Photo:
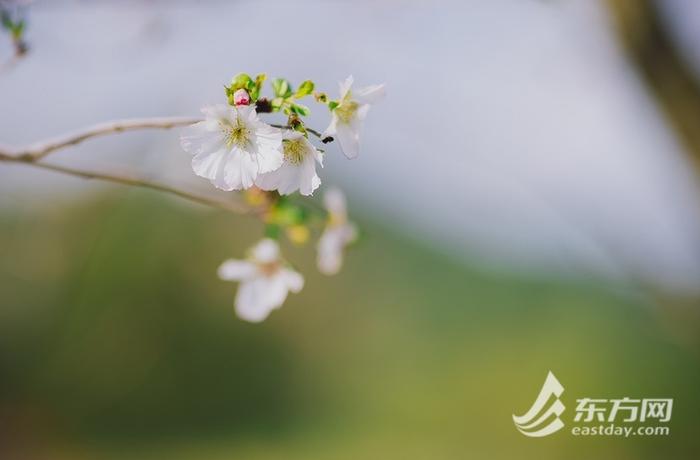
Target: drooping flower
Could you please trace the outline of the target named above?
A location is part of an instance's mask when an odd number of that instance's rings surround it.
[[[297,293],[303,288],[304,282],[302,275],[287,266],[281,258],[278,243],[271,239],[264,239],[251,249],[250,257],[246,260],[229,259],[218,268],[218,275],[222,280],[240,282],[234,303],[237,315],[244,320],[252,322],[260,322],[267,318],[270,312],[282,306],[287,296],[289,291]]]
[[[359,132],[362,124],[371,106],[383,98],[385,93],[385,84],[375,85],[352,91],[353,77],[349,76],[345,81],[339,84],[340,96],[339,104],[332,111],[332,119],[330,124],[323,135],[335,137],[339,142],[341,150],[347,158],[352,159],[359,154]]]
[[[303,134],[293,131],[287,131],[282,142],[282,148],[284,161],[281,167],[271,172],[258,175],[256,185],[260,188],[267,191],[276,190],[282,195],[288,195],[298,190],[302,195],[309,196],[320,186],[321,181],[316,172],[316,161],[323,167],[323,160],[322,153],[315,148]]]
[[[328,221],[325,229],[318,242],[317,249],[317,264],[320,271],[327,275],[332,275],[338,273],[341,267],[343,259],[343,250],[347,245],[356,239],[357,235],[356,227],[347,219],[346,202],[345,197],[339,189],[330,189],[324,195],[324,204],[328,212]]]
[[[193,155],[192,168],[197,175],[208,179],[218,188],[226,191],[246,189],[253,185],[258,174],[272,171],[282,166],[283,158],[281,149],[282,131],[268,125],[260,120],[253,106],[242,105],[235,107],[217,105],[203,108],[204,120],[188,127],[181,137],[181,145],[184,150]]]

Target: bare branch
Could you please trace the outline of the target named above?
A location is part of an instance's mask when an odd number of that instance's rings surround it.
[[[80,131],[62,136],[54,139],[35,144],[15,153],[18,156],[22,157],[24,161],[35,161],[43,158],[54,151],[78,144],[88,139],[101,136],[135,130],[150,129],[168,129],[176,127],[189,125],[201,121],[201,118],[185,117],[166,117],[164,118],[155,118],[133,119],[116,121],[98,124]]]
[[[232,202],[222,201],[189,193],[166,185],[148,181],[144,179],[76,169],[62,166],[24,160],[17,158],[4,155],[0,152],[0,161],[15,163],[52,171],[86,179],[93,179],[125,185],[133,186],[155,190],[177,196],[196,203],[239,214],[254,214],[259,210],[239,202]]]

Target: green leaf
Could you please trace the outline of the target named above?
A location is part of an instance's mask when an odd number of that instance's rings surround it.
[[[309,80],[305,80],[299,87],[296,92],[294,96],[296,98],[302,98],[312,93],[314,89],[315,86],[313,82]]]
[[[286,98],[290,97],[293,93],[292,88],[290,84],[286,79],[278,78],[272,81],[273,90],[276,97],[281,97]]]
[[[328,104],[329,109],[332,111],[340,104],[336,101],[329,101]]]
[[[253,84],[253,89],[249,91],[252,100],[256,102],[259,98],[263,84],[267,77],[265,73],[261,74],[258,74],[255,79],[254,86]]]
[[[291,112],[301,116],[308,116],[310,113],[310,109],[307,107],[303,105],[297,104],[290,104],[290,108]]]
[[[272,110],[275,111],[279,111],[282,106],[284,103],[284,99],[280,97],[275,97],[277,98],[272,99],[271,104]]]
[[[237,90],[242,88],[248,90],[250,89],[250,85],[254,83],[251,77],[247,74],[243,73],[239,73],[232,79],[230,87],[230,92],[233,93]]]

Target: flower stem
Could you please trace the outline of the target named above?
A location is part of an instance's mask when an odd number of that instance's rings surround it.
[[[308,127],[309,126],[303,126],[306,130],[321,140],[321,142],[325,144],[334,141],[333,137],[328,136],[324,136],[318,131]],[[292,130],[293,129],[291,126],[287,125],[273,124],[269,125],[276,128]]]

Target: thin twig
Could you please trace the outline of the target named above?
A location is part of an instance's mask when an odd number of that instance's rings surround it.
[[[18,157],[25,162],[37,161],[58,150],[81,143],[86,140],[97,137],[129,131],[148,129],[167,129],[194,124],[202,120],[202,118],[188,117],[164,117],[162,118],[151,118],[120,120],[98,124],[77,132],[61,136],[57,138],[41,142],[21,149],[0,152],[9,155]],[[333,139],[325,136],[316,130],[306,127],[307,131],[319,138],[325,144]],[[282,129],[292,129],[289,125],[270,125]]]
[[[138,178],[121,176],[97,172],[81,170],[62,166],[49,164],[38,162],[26,161],[0,154],[0,161],[12,162],[65,174],[86,179],[93,179],[125,185],[133,186],[155,190],[177,196],[196,203],[236,213],[243,214],[256,213],[256,209],[239,203],[227,202],[213,199],[193,194],[165,185]]]
[[[69,134],[30,146],[23,150],[16,152],[16,155],[22,157],[26,161],[30,159],[34,161],[39,160],[51,153],[66,147],[75,145],[91,138],[127,131],[147,129],[168,129],[181,126],[190,125],[202,120],[201,118],[185,117],[166,117],[164,118],[155,118],[133,119],[109,122],[95,125],[87,128],[81,131]]]
[[[323,134],[311,128],[304,126],[305,130],[309,132],[321,140],[324,144],[333,141],[333,138],[329,136],[323,136]],[[293,129],[291,126],[287,125],[273,124],[269,125],[276,128],[292,130]]]

